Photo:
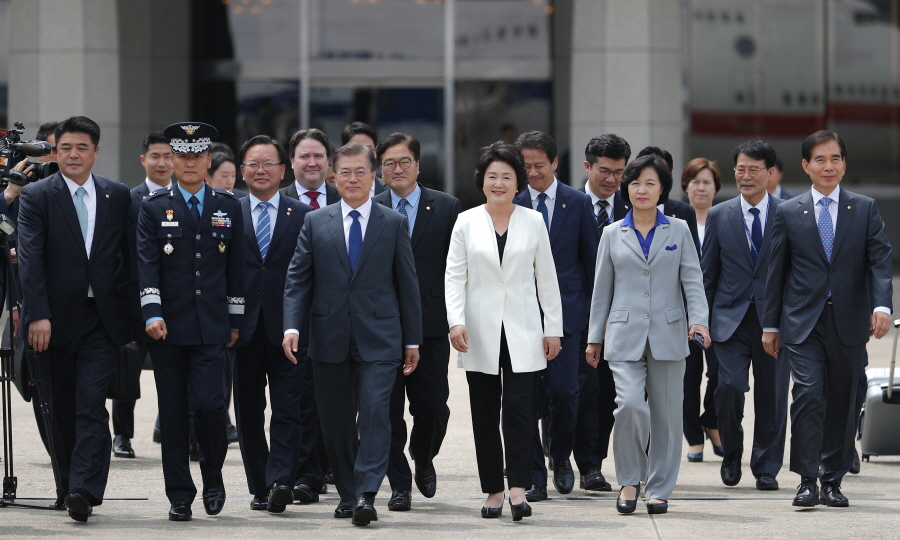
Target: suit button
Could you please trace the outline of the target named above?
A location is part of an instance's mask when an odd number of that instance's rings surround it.
[[[648,292],[644,292],[646,293],[643,293],[643,295],[645,298],[649,297],[649,293]]]
[[[644,270],[642,274],[646,276],[649,275],[649,270]]]
[[[650,314],[649,313],[645,313],[643,317],[646,319],[649,319],[650,318]]]
[[[199,234],[197,234],[196,237],[197,240],[200,240],[201,239],[201,235]]]
[[[350,290],[351,292],[355,292],[356,288],[355,290],[355,287],[351,287]]]
[[[199,258],[197,259],[201,258],[201,254],[199,253],[197,253],[196,256],[196,258]]]
[[[833,270],[829,270],[828,274],[829,272],[829,274],[833,274]]]
[[[195,276],[200,276],[200,272],[198,271],[196,271],[195,274]]]
[[[261,290],[259,288],[257,291],[258,296],[259,295],[261,294]]]
[[[199,295],[197,296],[201,295],[201,290],[196,290],[196,295]]]
[[[261,269],[263,271],[265,271],[266,267],[265,269],[265,266],[262,266]]]

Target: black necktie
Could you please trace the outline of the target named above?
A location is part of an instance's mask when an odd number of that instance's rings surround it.
[[[605,226],[609,224],[609,218],[608,209],[609,203],[605,200],[600,200],[596,203],[599,207],[597,216],[598,226],[601,231]]]
[[[192,195],[189,200],[189,202],[191,205],[190,211],[194,219],[195,223],[199,225],[200,221],[200,213],[198,208],[199,200],[196,196]]]

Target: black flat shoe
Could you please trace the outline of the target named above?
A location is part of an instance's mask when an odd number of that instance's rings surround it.
[[[667,501],[663,500],[663,502],[655,503],[647,502],[647,510],[648,514],[663,514],[667,513],[668,505]]]
[[[510,499],[509,503],[512,515],[512,521],[521,521],[523,517],[528,517],[532,516],[532,510],[530,506],[526,500],[518,504],[513,504]]]
[[[636,498],[632,500],[622,499],[621,497],[621,493],[625,486],[621,487],[619,491],[619,496],[617,497],[616,506],[617,511],[622,514],[628,514],[632,513],[636,510],[637,500],[640,494],[640,486],[638,485],[633,486],[636,490]]]
[[[79,522],[87,522],[92,513],[92,507],[86,493],[76,491],[65,497],[64,504],[68,511],[69,518]]]
[[[491,507],[483,506],[481,510],[481,517],[491,519],[501,517],[503,508],[503,504],[502,501],[500,507]],[[505,495],[504,500],[505,502]]]
[[[757,477],[756,482],[756,489],[763,491],[773,491],[779,489],[779,485],[775,477],[768,473],[762,473]]]

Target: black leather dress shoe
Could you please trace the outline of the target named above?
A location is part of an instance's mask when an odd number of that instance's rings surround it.
[[[374,507],[374,499],[375,493],[363,493],[358,499],[353,511],[351,523],[355,525],[367,525],[372,521],[377,521],[377,513]]]
[[[570,494],[574,487],[574,473],[569,458],[555,463],[553,482],[556,489],[560,494]]]
[[[267,510],[268,506],[268,498],[266,494],[262,496],[256,496],[251,500],[250,505],[251,510],[256,510],[258,511]]]
[[[319,502],[319,493],[315,491],[307,484],[296,484],[293,489],[293,501],[303,504],[315,503]]]
[[[611,491],[611,485],[607,482],[602,474],[600,467],[592,467],[584,474],[580,476],[580,489],[590,491]]]
[[[156,428],[154,428],[152,439],[153,442],[159,444],[161,443],[161,434],[160,429]]]
[[[394,490],[388,504],[388,509],[391,511],[409,511],[411,508],[411,491],[406,491]]]
[[[821,488],[821,502],[830,507],[849,507],[849,500],[841,493],[839,485],[828,482],[823,482]]]
[[[135,454],[129,439],[123,435],[120,434],[115,437],[113,445],[113,453],[115,457],[122,458],[135,458]]]
[[[859,474],[861,466],[860,458],[858,452],[854,446],[853,456],[853,460],[850,468],[848,472],[852,474]]]
[[[664,500],[658,503],[647,502],[647,510],[648,514],[663,514],[667,513],[668,507],[668,502]]]
[[[176,501],[171,506],[168,515],[168,519],[171,521],[191,521],[192,517],[192,513],[189,502],[183,501]]]
[[[635,499],[621,499],[621,493],[625,486],[620,488],[616,503],[616,509],[619,513],[626,514],[632,513],[636,510],[637,500],[640,494],[640,485],[633,486],[636,490]]]
[[[92,507],[87,494],[79,490],[72,493],[66,496],[64,503],[68,511],[69,517],[76,521],[83,522],[87,522],[92,512]]]
[[[237,429],[234,425],[229,424],[227,427],[227,440],[229,444],[239,442],[239,437]]]
[[[291,488],[284,484],[274,483],[268,494],[268,498],[267,511],[273,513],[281,513],[285,510],[286,506],[293,503],[293,493]]]
[[[544,500],[548,498],[546,487],[542,485],[538,484],[533,484],[530,489],[526,490],[525,494],[527,502],[538,502]]]
[[[802,478],[796,495],[793,500],[792,505],[800,507],[815,507],[819,502],[819,494],[815,478]]]
[[[323,482],[318,492],[321,495],[327,494],[328,492],[327,484],[324,482]]]
[[[433,498],[436,492],[436,473],[432,462],[431,462],[420,467],[417,463],[414,478],[417,487],[423,496],[427,498]]]
[[[327,484],[333,484],[335,483],[333,474],[331,469],[329,468],[329,469],[325,470],[323,474],[323,481]]]
[[[205,510],[208,515],[218,515],[222,510],[226,500],[226,496],[224,484],[220,475],[218,485],[204,486],[202,492],[203,505]]]
[[[526,500],[518,504],[513,504],[511,500],[509,502],[513,521],[521,521],[524,517],[528,517],[532,516],[532,509]]]
[[[351,518],[353,514],[354,506],[354,501],[350,500],[344,501],[342,500],[336,508],[334,512],[334,518]]]
[[[189,460],[195,462],[199,461],[199,445],[196,439],[191,439],[189,443]]]
[[[756,489],[763,491],[773,491],[779,489],[779,485],[776,479],[773,475],[766,473],[762,473],[757,477],[756,482]]]
[[[741,469],[741,451],[732,451],[723,458],[720,471],[721,479],[726,486],[735,486],[740,482],[742,474]]]

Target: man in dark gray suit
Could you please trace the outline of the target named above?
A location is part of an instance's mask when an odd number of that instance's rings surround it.
[[[772,234],[772,217],[781,200],[767,194],[767,184],[775,166],[776,152],[767,142],[753,138],[734,149],[735,173],[739,196],[713,207],[707,217],[701,262],[707,298],[711,313],[711,334],[719,364],[719,379],[715,394],[718,427],[725,453],[721,466],[721,477],[726,486],[734,486],[740,481],[743,446],[742,420],[751,364],[754,377],[754,421],[753,444],[750,464],[758,490],[778,490],[777,475],[783,463],[789,379],[789,367],[785,361],[766,354],[762,346],[762,319]]]
[[[769,176],[767,187],[768,192],[775,197],[782,200],[788,200],[796,196],[794,193],[781,185],[784,173],[784,167],[780,158],[776,158],[775,165],[773,172]]]
[[[892,306],[892,250],[884,231],[884,224],[873,199],[841,189],[839,185],[846,169],[846,146],[835,132],[823,130],[810,135],[802,144],[803,168],[812,180],[812,190],[778,206],[774,215],[771,259],[767,278],[762,340],[767,353],[775,357],[783,344],[794,382],[791,410],[792,431],[790,469],[802,477],[793,506],[810,507],[822,502],[829,506],[848,507],[849,501],[840,491],[841,480],[852,464],[857,409],[855,405],[859,374],[870,335],[881,339],[888,331]],[[821,477],[821,495],[815,477]]]
[[[373,150],[352,142],[336,152],[336,177],[341,203],[306,214],[285,284],[283,349],[292,360],[298,349],[300,327],[307,311],[310,318],[309,358],[313,360],[316,397],[328,456],[341,500],[334,517],[352,517],[355,525],[366,525],[377,518],[373,500],[387,471],[391,440],[390,399],[400,361],[407,376],[416,369],[422,337],[421,309],[417,277],[405,218],[399,213],[372,203],[369,194],[375,175],[376,162]],[[355,378],[358,383],[358,408],[356,401]]]

